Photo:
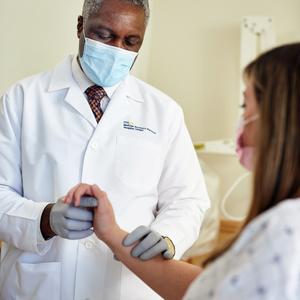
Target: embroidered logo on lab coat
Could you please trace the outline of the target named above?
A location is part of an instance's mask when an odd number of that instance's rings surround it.
[[[123,128],[128,130],[132,130],[144,132],[149,132],[153,134],[156,134],[156,132],[150,129],[150,128],[138,126],[135,125],[131,122],[127,121],[123,121]]]

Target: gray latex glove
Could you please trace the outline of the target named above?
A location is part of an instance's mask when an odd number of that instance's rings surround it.
[[[96,198],[89,196],[82,196],[80,199],[80,207],[93,208],[94,208],[98,206],[98,202]]]
[[[140,226],[126,236],[122,244],[127,247],[131,246],[137,242],[139,242],[132,250],[131,255],[136,258],[138,258],[144,261],[149,260],[156,256],[160,254],[166,259],[172,259],[175,254],[175,248],[173,244],[169,238],[168,240],[162,236],[158,233],[145,226]]]
[[[68,239],[75,240],[85,238],[89,236],[93,233],[92,226],[93,228],[93,213],[91,210],[84,208],[71,206],[73,205],[65,204],[60,198],[54,205],[51,210],[50,215],[50,226],[53,231],[59,236],[63,238]]]

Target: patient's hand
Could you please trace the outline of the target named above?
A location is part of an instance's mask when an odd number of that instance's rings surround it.
[[[97,185],[82,184],[77,185],[71,189],[64,199],[64,202],[69,204],[73,203],[73,205],[78,206],[80,205],[80,198],[87,195],[92,196],[96,198],[98,202],[98,206],[94,210],[94,218],[93,223],[94,231],[98,238],[106,242],[110,240],[116,232],[116,231],[120,230],[115,220],[114,212],[111,204],[105,192],[100,189]]]

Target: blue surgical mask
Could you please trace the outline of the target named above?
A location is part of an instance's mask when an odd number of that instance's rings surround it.
[[[80,59],[81,66],[88,78],[96,84],[103,87],[110,87],[115,85],[122,81],[128,74],[133,65],[138,53],[130,51],[120,48],[108,45],[85,37],[85,42],[83,55]]]

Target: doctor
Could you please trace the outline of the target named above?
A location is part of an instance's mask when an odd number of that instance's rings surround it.
[[[165,258],[179,258],[196,240],[205,210],[210,206],[200,168],[184,120],[182,110],[174,101],[159,91],[128,74],[142,44],[149,15],[148,0],[88,0],[84,3],[83,14],[78,19],[79,56],[69,56],[52,70],[20,81],[12,87],[3,95],[0,108],[0,239],[4,241],[1,253],[0,284],[0,299],[10,300],[15,299],[30,300],[113,299],[160,299],[158,295],[113,257],[112,251],[92,234],[92,213],[81,207],[76,208],[63,203],[60,197],[68,192],[71,187],[81,182],[101,185],[108,193],[119,223],[124,229],[132,232],[132,239],[144,238],[132,255],[145,260],[160,254]],[[141,223],[144,227],[135,230]]]

